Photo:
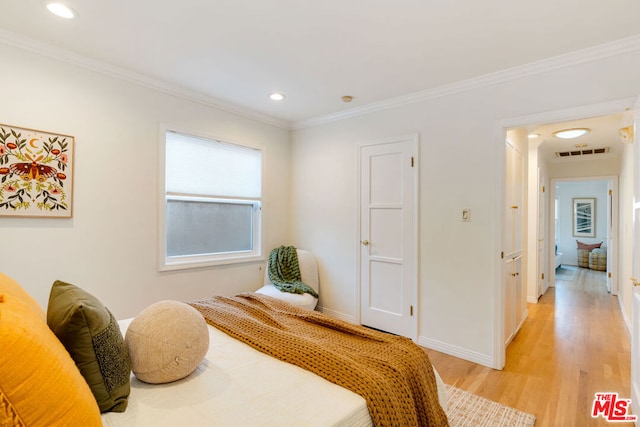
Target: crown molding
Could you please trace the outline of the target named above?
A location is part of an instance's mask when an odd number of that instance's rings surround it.
[[[611,42],[534,62],[527,64],[437,87],[349,109],[339,112],[293,122],[292,129],[299,129],[316,126],[402,106],[420,102],[509,81],[550,71],[640,50],[640,35]]]
[[[43,56],[129,82],[197,103],[218,109],[287,130],[291,129],[291,123],[256,111],[223,101],[219,99],[158,79],[79,54],[8,31],[0,28],[0,43],[25,50]]]
[[[635,51],[640,50],[640,35],[631,37],[553,57],[539,61],[433,88],[321,116],[292,122],[274,117],[158,79],[82,55],[5,30],[0,28],[0,43],[18,48],[63,62],[152,89],[171,95],[284,129],[293,130],[316,126],[441,97],[512,80]]]

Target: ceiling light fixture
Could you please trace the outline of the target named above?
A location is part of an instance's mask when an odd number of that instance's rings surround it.
[[[285,97],[285,95],[281,93],[271,93],[269,96],[270,99],[274,101],[282,101]]]
[[[553,131],[553,136],[563,139],[570,139],[577,138],[586,134],[590,132],[590,129],[586,128],[574,128],[570,129],[566,129],[554,132]]]
[[[73,9],[66,5],[62,3],[54,2],[50,2],[46,6],[49,11],[57,16],[67,19],[71,19],[78,15]]]
[[[531,138],[536,138],[540,137],[540,134],[536,133],[532,133],[528,134],[528,137]]]

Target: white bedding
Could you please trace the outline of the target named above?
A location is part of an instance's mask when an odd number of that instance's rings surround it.
[[[373,426],[364,398],[303,369],[268,356],[209,325],[210,346],[204,360],[194,372],[183,380],[161,385],[149,385],[131,377],[131,392],[127,409],[122,413],[106,413],[102,415],[103,426],[231,426],[235,427],[302,426]],[[436,373],[440,400],[446,411],[446,393],[440,377]],[[124,336],[131,319],[119,322]]]

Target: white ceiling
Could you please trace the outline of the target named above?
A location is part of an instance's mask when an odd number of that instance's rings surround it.
[[[44,6],[44,0],[0,0],[0,39],[19,37],[93,60],[177,86],[286,123],[293,123],[406,95],[640,34],[640,2],[636,0],[545,0],[527,1],[501,0],[325,0],[320,1],[288,0],[182,0],[175,2],[163,0],[64,0],[80,14],[75,20],[64,20],[49,13]],[[274,91],[286,93],[286,99],[279,103],[268,100],[268,94]],[[344,94],[355,98],[349,105],[341,101]]]

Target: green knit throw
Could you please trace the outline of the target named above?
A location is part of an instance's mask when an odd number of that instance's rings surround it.
[[[301,275],[298,262],[297,252],[295,246],[281,246],[272,250],[269,257],[268,266],[268,277],[275,287],[284,292],[295,293],[299,294],[308,293],[318,299],[318,294],[314,289],[301,281]]]

